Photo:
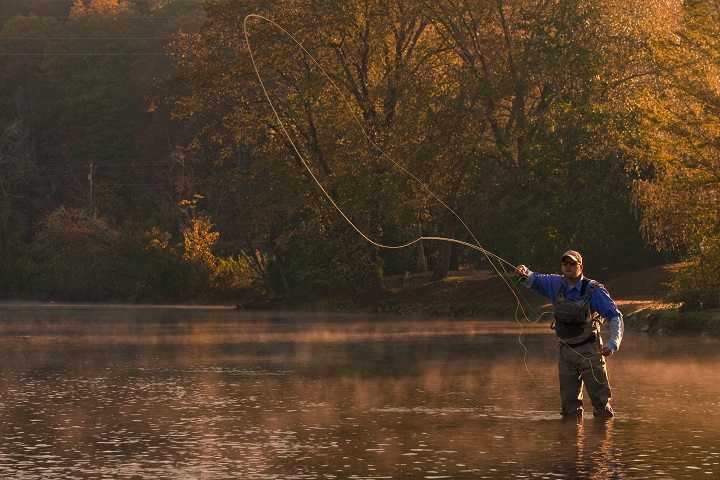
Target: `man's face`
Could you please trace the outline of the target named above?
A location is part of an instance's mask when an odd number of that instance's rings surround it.
[[[575,281],[579,278],[581,274],[583,269],[583,265],[578,263],[574,260],[568,257],[563,257],[561,264],[562,273],[566,280],[571,281]]]

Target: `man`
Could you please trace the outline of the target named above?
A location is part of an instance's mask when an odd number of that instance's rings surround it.
[[[609,403],[611,394],[605,358],[619,349],[624,329],[622,315],[604,287],[600,284],[583,276],[584,267],[581,254],[571,249],[561,256],[561,275],[553,274],[548,275],[532,272],[523,264],[515,269],[523,284],[551,300],[554,307],[555,320],[552,325],[559,339],[558,348],[558,369],[563,417],[582,417],[583,383],[594,408],[594,415],[606,418],[613,417],[613,410]],[[604,320],[609,320],[610,340],[604,345],[600,336],[600,326]]]

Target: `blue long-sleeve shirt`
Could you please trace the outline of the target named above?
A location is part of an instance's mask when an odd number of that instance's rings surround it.
[[[604,346],[614,351],[618,350],[624,333],[624,327],[622,315],[607,291],[603,286],[599,286],[592,293],[590,297],[590,308],[608,321],[611,335],[609,340]],[[523,284],[551,300],[554,306],[561,283],[563,286],[565,298],[575,301],[581,297],[580,290],[582,285],[582,281],[585,277],[581,275],[580,279],[575,285],[570,286],[562,275],[554,274],[540,274],[533,272],[529,272],[524,279]]]

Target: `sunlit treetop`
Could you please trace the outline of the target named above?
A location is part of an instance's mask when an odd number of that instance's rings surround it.
[[[126,1],[112,0],[90,0],[86,2],[82,0],[76,0],[70,12],[70,19],[74,19],[100,16],[105,17],[109,17],[133,12],[132,4]]]

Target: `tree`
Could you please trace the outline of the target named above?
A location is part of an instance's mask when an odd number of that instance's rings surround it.
[[[467,209],[475,214],[474,227],[480,237],[490,239],[490,249],[507,257],[521,255],[527,261],[550,268],[559,248],[597,249],[599,264],[606,267],[619,257],[612,252],[627,251],[640,245],[639,239],[630,211],[625,167],[635,162],[627,153],[626,142],[636,141],[637,115],[632,96],[651,67],[649,32],[659,31],[642,17],[648,13],[626,13],[610,3],[569,0],[535,3],[520,0],[474,1],[449,0],[426,3],[430,17],[437,23],[447,44],[455,50],[462,63],[462,82],[468,85],[464,92],[467,114],[462,117],[474,135],[461,148],[468,153],[457,158],[477,158],[477,165],[469,170],[475,173],[467,182],[475,192]],[[593,240],[599,235],[604,235],[602,243]],[[619,27],[626,34],[616,35]],[[612,233],[623,229],[621,236]]]
[[[334,273],[339,273],[330,284],[351,286],[359,296],[379,294],[382,277],[377,249],[348,226],[348,219],[372,240],[381,244],[386,226],[397,223],[397,183],[383,149],[414,128],[412,112],[403,111],[403,99],[433,65],[429,62],[436,49],[433,43],[424,43],[427,23],[420,10],[408,2],[365,1],[339,5],[333,2],[299,2],[292,8],[276,8],[270,4],[240,5],[234,2],[219,2],[208,6],[208,23],[197,37],[181,36],[173,47],[178,66],[169,88],[174,90],[166,99],[174,106],[174,114],[196,126],[195,145],[203,148],[207,155],[218,160],[231,159],[247,146],[254,146],[248,171],[274,189],[275,203],[246,214],[251,217],[277,218],[266,213],[268,208],[280,214],[274,228],[265,222],[265,231],[251,235],[267,247],[285,271],[302,272],[307,281],[324,285]],[[256,12],[266,13],[304,42],[305,52],[272,23],[257,21],[250,26],[250,39],[259,71],[266,82],[274,106],[290,134],[287,138],[270,112],[243,45],[243,34],[235,20]],[[309,261],[299,261],[300,268],[292,267],[306,252],[312,252],[312,262],[320,257],[343,264],[351,257],[354,261],[343,268],[326,268],[309,277]],[[310,171],[348,218],[340,216],[319,191],[310,175]],[[315,239],[315,248],[295,248],[300,235]],[[314,59],[331,75],[327,78]],[[416,221],[408,228],[415,235]]]
[[[0,33],[0,278],[4,277],[6,288],[17,290],[23,288],[22,253],[31,240],[40,209],[44,198],[38,198],[42,188],[40,173],[37,167],[37,142],[31,119],[35,106],[29,86],[40,71],[41,54],[47,43],[46,38],[53,36],[59,25],[55,19],[40,18],[34,15],[24,16],[16,15],[3,23]]]
[[[235,221],[223,215],[249,251],[264,249],[262,257],[274,259],[283,285],[298,292],[298,284],[359,287],[377,292],[384,259],[395,265],[408,261],[385,251],[381,256],[372,243],[403,243],[421,234],[474,241],[506,257],[522,255],[525,260],[545,267],[559,250],[570,246],[595,250],[595,264],[603,269],[643,248],[630,207],[628,172],[635,163],[645,130],[634,97],[653,82],[653,49],[665,38],[661,28],[647,19],[668,14],[662,2],[639,3],[627,12],[610,2],[569,0],[535,3],[522,0],[418,2],[367,0],[341,4],[308,1],[279,6],[261,1],[245,4],[217,2],[207,6],[208,21],[198,35],[181,35],[172,48],[177,70],[164,87],[171,92],[163,97],[175,115],[195,132],[193,145],[220,171],[205,186],[206,197],[217,213],[232,205]],[[446,277],[451,255],[450,244],[443,244],[434,278]],[[255,13],[247,21],[253,64],[238,20]],[[214,197],[212,184],[239,193],[242,203],[227,195]],[[267,90],[263,91],[255,76],[256,67]],[[289,34],[302,41],[302,49]]]
[[[6,274],[8,265],[13,257],[12,252],[22,244],[23,236],[27,234],[31,226],[26,223],[23,213],[28,211],[30,206],[26,194],[36,183],[36,168],[31,159],[27,138],[27,134],[21,122],[17,120],[0,131],[0,277]]]
[[[720,256],[717,248],[720,241],[720,101],[720,44],[718,40],[720,13],[716,2],[698,0],[683,3],[683,15],[673,31],[674,35],[656,54],[661,73],[654,88],[646,90],[643,105],[646,116],[649,148],[645,149],[643,168],[644,175],[635,182],[634,197],[642,218],[642,230],[646,238],[659,250],[679,253],[686,261],[673,285],[675,299],[684,303],[687,308],[720,308],[720,281],[706,273],[720,268]]]
[[[136,158],[134,118],[141,109],[142,99],[128,80],[128,75],[132,68],[133,54],[138,53],[138,43],[124,39],[142,35],[141,30],[123,18],[136,14],[129,3],[110,0],[94,0],[87,3],[78,0],[71,9],[69,19],[63,30],[63,40],[51,43],[43,68],[43,76],[34,84],[36,98],[40,99],[35,118],[44,133],[40,152],[49,168],[62,171],[62,189],[59,184],[51,188],[59,194],[59,201],[89,208],[93,205],[119,219],[130,197],[125,186],[131,183],[130,160]],[[90,198],[90,186],[87,180],[91,163],[93,171],[93,198]]]

